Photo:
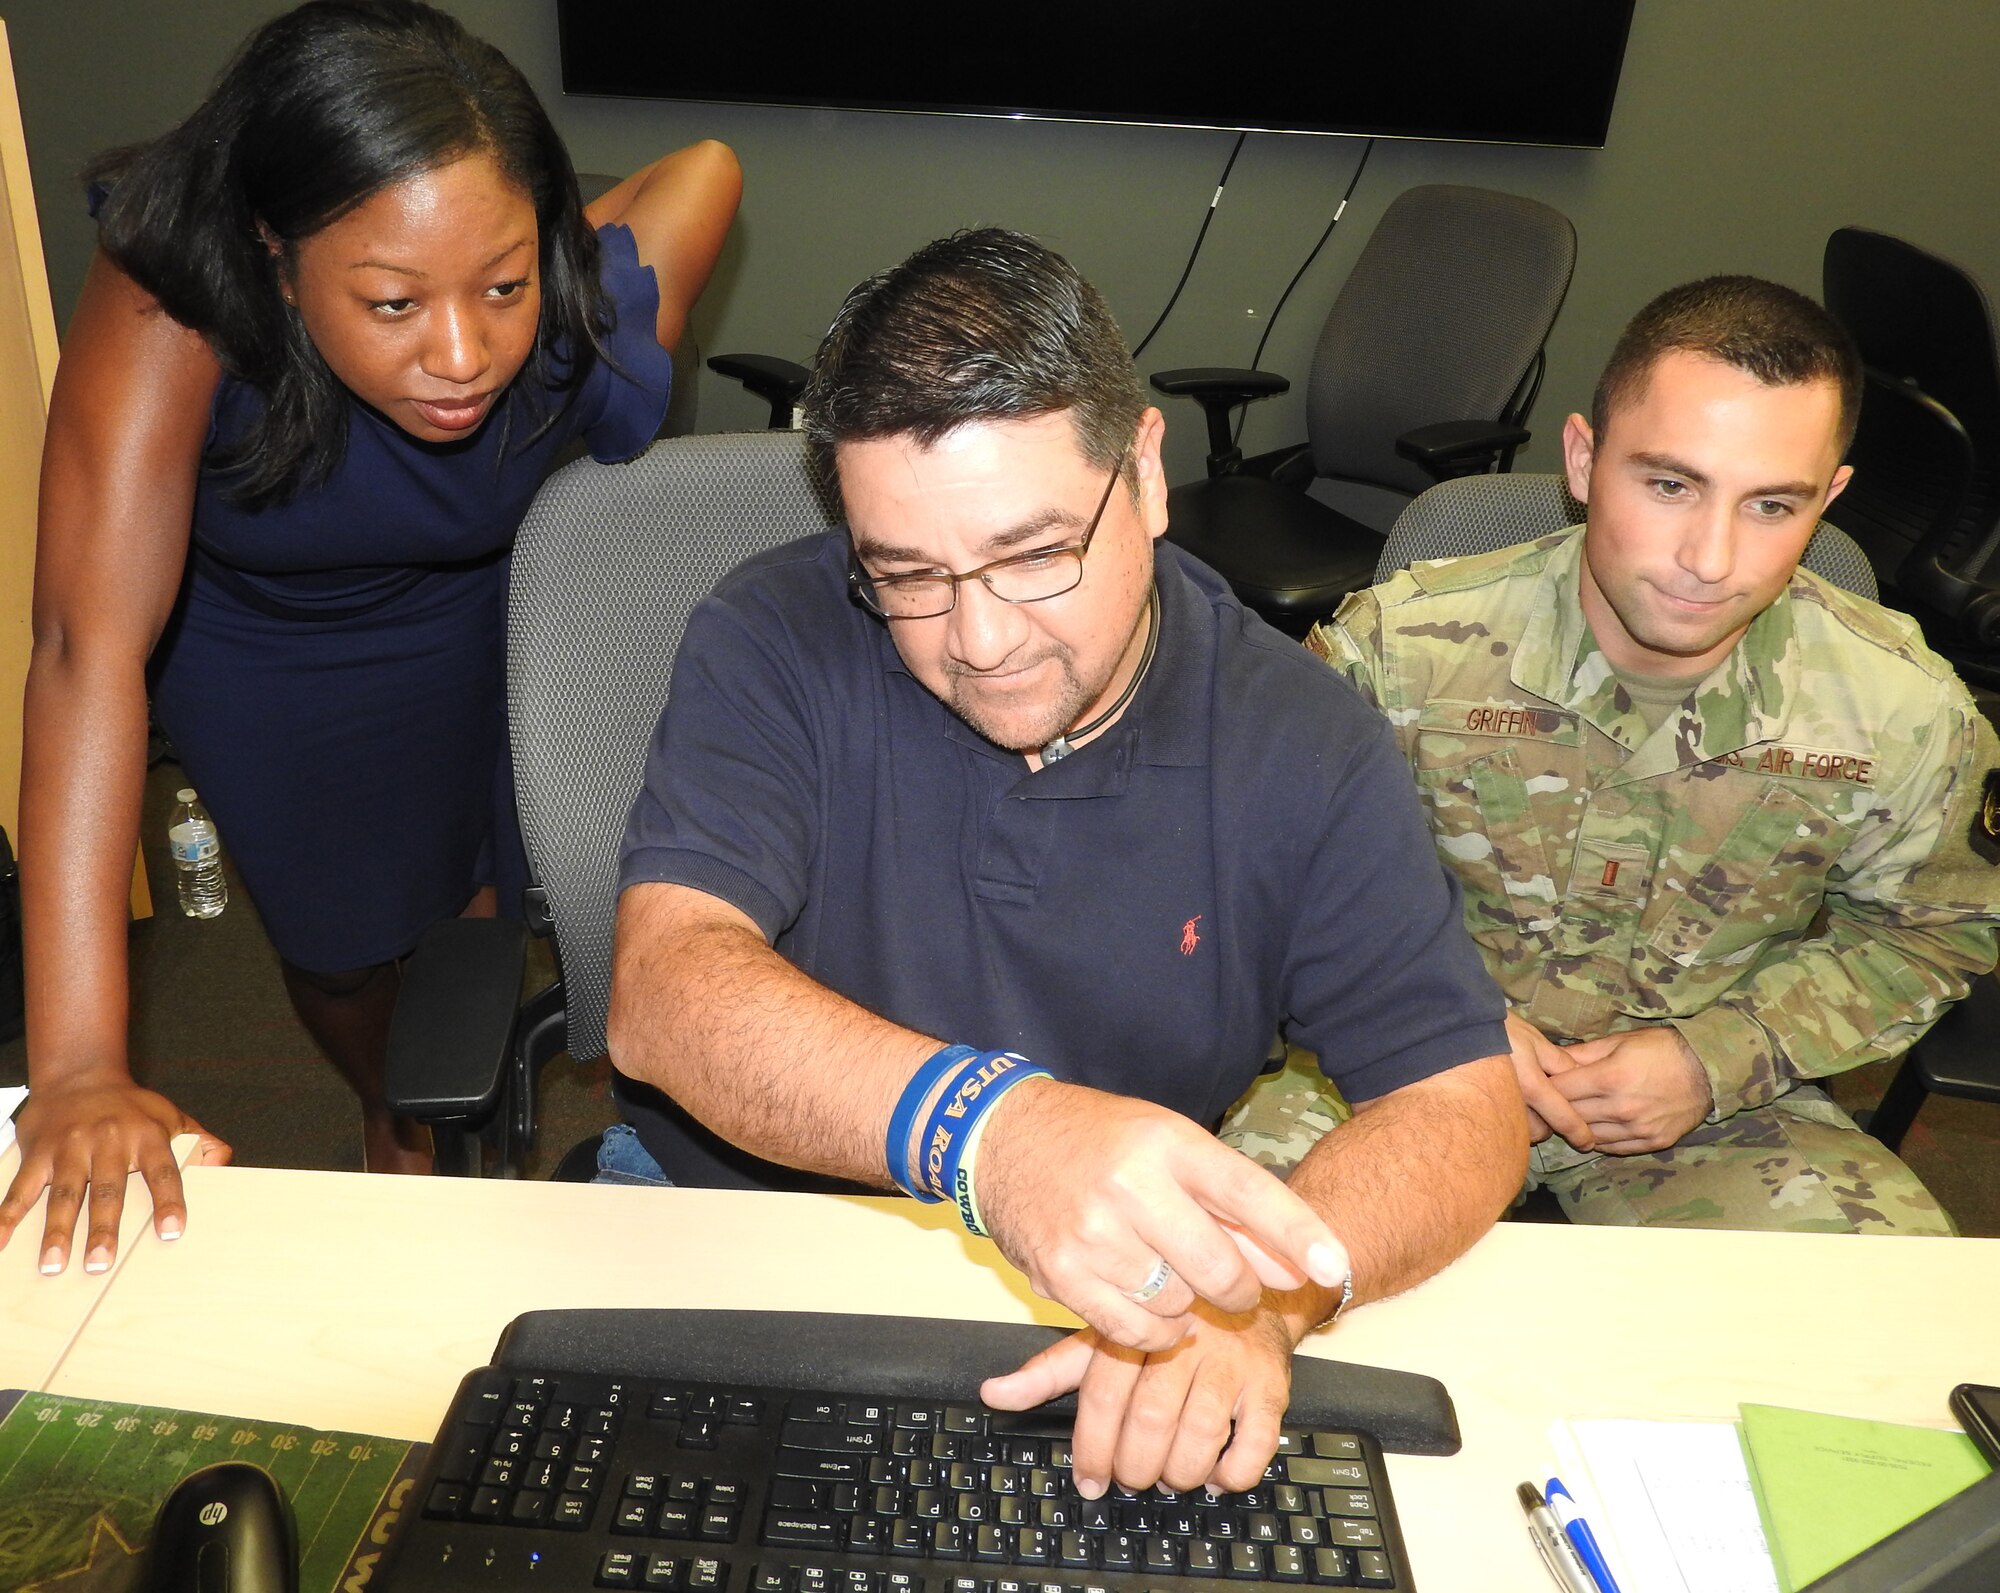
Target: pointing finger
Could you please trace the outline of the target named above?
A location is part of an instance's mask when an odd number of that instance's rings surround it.
[[[1216,1144],[1217,1157],[1205,1158],[1197,1177],[1183,1181],[1192,1196],[1226,1225],[1261,1280],[1274,1288],[1296,1287],[1300,1275],[1326,1287],[1338,1286],[1349,1271],[1346,1250],[1323,1219],[1276,1177],[1246,1157]],[[1245,1309],[1255,1301],[1234,1302],[1216,1299],[1224,1308]]]
[[[1025,1410],[1077,1389],[1095,1351],[1095,1340],[1088,1332],[1068,1335],[1035,1354],[1013,1371],[988,1378],[980,1386],[980,1397],[986,1404],[1000,1410]]]

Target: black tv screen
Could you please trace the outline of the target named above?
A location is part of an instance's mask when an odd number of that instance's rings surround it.
[[[1604,143],[1635,0],[1156,0],[1146,7],[1022,0],[997,8],[886,0],[859,6],[667,5],[658,0],[557,0],[564,88],[568,93],[1216,128],[1595,147]]]

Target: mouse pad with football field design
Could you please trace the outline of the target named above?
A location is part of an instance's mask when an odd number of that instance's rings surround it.
[[[260,1465],[277,1480],[292,1509],[300,1547],[300,1593],[364,1593],[390,1527],[429,1446],[402,1441],[160,1408],[0,1390],[0,1587],[28,1593],[139,1593],[155,1516],[167,1495],[184,1476],[218,1461],[237,1460]]]

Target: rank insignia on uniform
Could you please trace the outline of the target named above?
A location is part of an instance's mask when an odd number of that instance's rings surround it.
[[[2000,769],[1988,770],[1985,778],[1981,798],[1970,828],[1969,841],[1975,853],[1991,863],[2000,864]]]

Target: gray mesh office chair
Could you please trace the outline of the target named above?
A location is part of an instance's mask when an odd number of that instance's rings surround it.
[[[1415,498],[1393,526],[1374,576],[1377,582],[1418,560],[1464,556],[1519,544],[1580,522],[1584,515],[1559,474],[1468,477],[1439,484]],[[1973,980],[1970,995],[1952,1006],[1903,1059],[1878,1108],[1862,1122],[1891,1150],[1897,1150],[1927,1095],[1932,1092],[2000,1102],[2000,987],[1991,976]],[[1800,562],[1827,581],[1872,600],[1877,597],[1876,573],[1857,542],[1839,527],[1821,521]]]
[[[609,466],[582,459],[553,475],[535,499],[514,546],[508,629],[509,717],[518,802],[530,866],[530,923],[554,934],[560,980],[516,1013],[525,933],[517,923],[461,920],[436,926],[409,964],[391,1038],[391,1106],[434,1125],[441,1171],[479,1172],[483,1140],[500,1170],[512,1174],[532,1139],[534,1082],[544,1061],[563,1050],[587,1061],[605,1052],[618,848],[687,616],[723,575],[749,555],[835,523],[807,476],[802,437],[788,431],[673,438],[656,443],[640,460]]]
[[[1169,496],[1169,537],[1223,574],[1244,602],[1295,635],[1367,580],[1381,552],[1383,531],[1401,503],[1445,477],[1509,467],[1539,385],[1544,342],[1566,294],[1575,259],[1575,230],[1562,214],[1533,200],[1471,187],[1431,184],[1406,191],[1387,208],[1328,313],[1313,361],[1307,407],[1308,443],[1279,457],[1245,463],[1230,441],[1229,413],[1237,403],[1287,390],[1287,380],[1269,373],[1202,369],[1158,373],[1152,383],[1162,392],[1194,396],[1208,414],[1209,478],[1175,487]],[[1351,497],[1333,505],[1343,490],[1368,491],[1395,507],[1370,524]]]

